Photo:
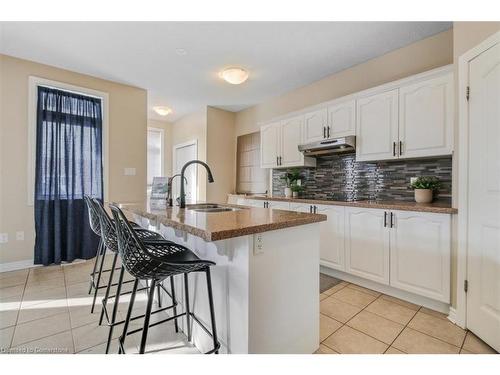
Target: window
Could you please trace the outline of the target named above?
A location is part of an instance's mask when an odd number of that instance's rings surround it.
[[[164,131],[162,129],[152,128],[148,128],[147,139],[147,186],[149,191],[152,185],[153,177],[159,177],[164,175],[163,166],[164,163],[163,160]]]

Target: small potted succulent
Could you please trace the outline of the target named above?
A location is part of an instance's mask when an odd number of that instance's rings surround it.
[[[286,185],[286,186],[284,190],[285,197],[289,198],[292,197],[293,193],[294,186],[300,186],[297,182],[300,178],[300,171],[297,169],[293,169],[287,172],[280,178],[285,181]]]
[[[433,193],[439,189],[441,185],[440,181],[436,177],[428,176],[422,176],[415,179],[411,182],[410,186],[415,192],[415,201],[418,203],[428,203],[432,202],[433,198]]]

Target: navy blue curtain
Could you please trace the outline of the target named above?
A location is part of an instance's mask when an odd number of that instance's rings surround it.
[[[36,238],[35,243],[35,264],[57,264],[65,261],[70,262],[76,259],[88,259],[95,256],[98,245],[98,238],[90,229],[87,210],[84,200],[84,194],[103,199],[102,136],[102,116],[101,99],[56,89],[39,86],[38,93],[36,139],[35,219]]]

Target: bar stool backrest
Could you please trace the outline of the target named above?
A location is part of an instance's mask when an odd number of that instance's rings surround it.
[[[133,276],[140,279],[149,279],[154,277],[158,268],[163,263],[149,256],[144,246],[138,237],[120,208],[113,204],[109,204],[115,223],[116,231],[118,239],[118,245],[119,253],[122,259],[122,263],[128,272]]]
[[[102,203],[98,200],[94,198],[92,201],[99,217],[101,232],[101,236],[103,240],[106,247],[110,250],[114,252],[119,252],[118,242],[115,225],[110,217],[106,211]]]
[[[92,230],[96,235],[101,236],[101,227],[100,223],[99,216],[93,202],[91,197],[87,195],[84,195],[84,199],[86,203],[88,211],[89,216],[89,220],[90,226]]]

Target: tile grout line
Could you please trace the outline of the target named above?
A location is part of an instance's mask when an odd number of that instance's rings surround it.
[[[69,322],[69,329],[73,346],[73,350],[72,353],[73,355],[76,351],[75,341],[74,338],[70,311],[68,297],[68,293],[66,281],[66,275],[65,268],[61,267],[63,272],[64,280],[64,287],[66,296],[66,300],[67,310]]]
[[[418,310],[417,309],[413,315],[404,326],[402,329],[396,336],[384,353],[385,354],[389,348],[393,347],[394,342],[398,339],[398,338],[408,326],[409,324],[420,310],[422,309],[422,306],[420,306]],[[398,348],[394,347],[396,349],[404,353],[409,354],[404,351]],[[401,304],[400,306],[402,306]]]
[[[323,344],[327,339],[337,332],[342,328],[347,325],[348,322],[352,320],[352,319],[363,311],[370,305],[380,298],[382,294],[376,298],[349,319],[340,327],[324,339],[320,344],[322,344],[333,350],[338,351],[325,344]],[[355,329],[355,330],[364,334],[376,340],[381,342],[381,341],[363,332],[359,331]],[[359,308],[359,306],[357,306],[349,304],[349,305],[354,306]],[[353,327],[348,326],[349,328],[354,329]],[[339,291],[344,289],[345,288],[341,288]],[[368,293],[364,293],[368,295],[370,295]],[[346,288],[349,284],[345,286]],[[344,354],[339,352],[338,352],[340,354]],[[344,301],[338,300],[342,302]]]
[[[14,326],[14,331],[13,331],[9,346],[9,352],[12,347],[12,346],[16,331],[17,331],[17,325],[21,308],[22,302],[26,288],[29,275],[31,272],[31,267],[28,271],[24,284],[23,290],[21,294],[19,305],[19,307],[17,311],[16,320]]]

